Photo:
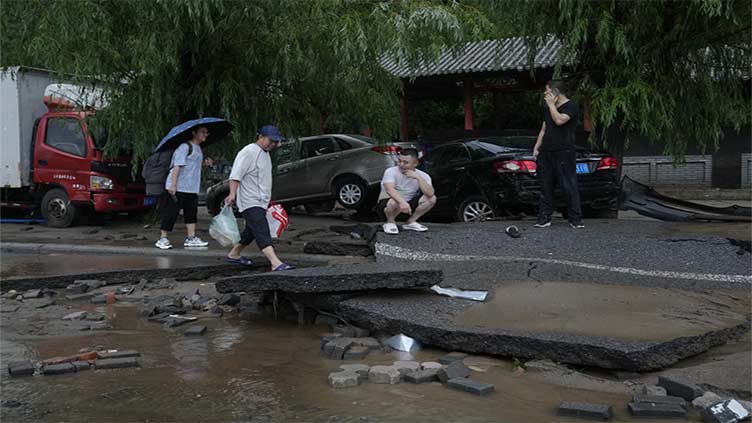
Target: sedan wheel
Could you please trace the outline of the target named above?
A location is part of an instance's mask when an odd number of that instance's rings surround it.
[[[362,199],[363,193],[360,187],[356,184],[347,184],[342,186],[339,192],[339,200],[347,206],[352,206],[356,204]]]
[[[495,218],[495,212],[485,199],[477,198],[471,198],[464,201],[459,211],[459,220],[465,222],[481,222]]]

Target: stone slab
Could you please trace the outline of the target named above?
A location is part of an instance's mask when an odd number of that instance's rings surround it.
[[[361,346],[351,346],[343,355],[343,360],[362,360],[367,356],[369,352],[369,348]]]
[[[470,379],[464,378],[460,378],[456,379],[450,379],[447,383],[447,387],[481,396],[485,396],[489,394],[495,390],[494,385],[489,384]]]
[[[673,404],[640,403],[632,402],[628,404],[628,409],[631,415],[635,417],[656,418],[681,418],[686,417],[687,410],[679,405]]]
[[[120,358],[137,357],[141,356],[140,352],[133,350],[120,350],[118,351],[114,351],[110,352],[106,351],[101,351],[97,352],[97,359],[113,359]]]
[[[439,363],[444,365],[448,365],[456,361],[462,361],[467,355],[466,353],[458,352],[451,352],[439,358],[438,361]]]
[[[358,373],[349,371],[342,371],[338,372],[334,372],[329,374],[328,379],[329,385],[333,388],[340,389],[358,386],[361,380],[361,377]]]
[[[323,350],[325,345],[329,342],[334,339],[342,336],[342,334],[338,333],[326,333],[322,335],[321,336],[321,349]]]
[[[203,335],[206,331],[207,327],[203,325],[194,325],[190,327],[182,334],[185,336],[199,336]]]
[[[429,287],[442,281],[442,272],[438,270],[409,270],[391,269],[387,266],[379,266],[367,264],[337,267],[316,267],[300,269],[284,272],[273,272],[251,275],[244,275],[221,279],[216,284],[216,290],[221,293],[248,291],[282,291],[292,293],[319,293],[351,291]]]
[[[401,374],[398,369],[394,368],[393,366],[389,366],[377,365],[378,366],[373,366],[369,369],[368,378],[369,382],[377,384],[398,384],[401,378]]]
[[[308,254],[330,255],[337,256],[361,256],[365,257],[373,255],[373,251],[370,246],[365,243],[347,243],[337,242],[315,241],[309,241],[304,244],[303,253]]]
[[[634,394],[631,402],[638,403],[643,403],[664,404],[677,405],[683,408],[687,409],[687,401],[681,397],[671,396],[648,395],[642,394]]]
[[[437,377],[442,383],[446,383],[452,379],[466,378],[470,376],[470,369],[461,361],[455,361],[450,364],[437,370]]]
[[[657,385],[665,388],[669,395],[680,397],[688,401],[693,401],[694,399],[703,395],[705,391],[700,387],[682,378],[671,376],[659,376]]]
[[[97,359],[95,365],[96,370],[106,369],[118,369],[123,368],[138,367],[139,363],[135,357],[128,357],[124,358]]]
[[[72,373],[76,372],[76,367],[72,363],[68,362],[66,363],[54,364],[45,366],[43,370],[43,375],[56,375],[61,374]]]
[[[89,370],[91,366],[89,362],[87,361],[75,361],[71,363],[75,368],[77,372],[82,371]]]
[[[22,362],[16,362],[8,364],[8,372],[12,377],[33,375],[35,371],[35,365],[30,361],[24,361]]]
[[[407,374],[420,370],[420,363],[415,361],[407,360],[401,360],[399,361],[395,361],[392,366],[393,367],[398,370],[403,377]]]
[[[564,401],[565,402],[560,403],[557,413],[558,415],[565,416],[574,417],[582,419],[607,421],[613,417],[613,410],[611,405]]]
[[[339,366],[339,369],[343,371],[355,372],[360,376],[362,380],[368,380],[368,373],[370,369],[370,366],[363,364],[344,364]]]
[[[404,377],[405,382],[415,383],[413,384],[429,383],[438,380],[437,373],[439,369],[434,368],[428,369],[420,370],[408,373]]]

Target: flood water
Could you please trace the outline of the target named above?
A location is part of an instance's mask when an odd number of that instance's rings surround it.
[[[511,361],[476,357],[472,378],[495,384],[496,391],[486,398],[448,389],[438,383],[416,385],[405,383],[386,385],[365,383],[357,387],[339,390],[328,387],[326,376],[344,362],[324,359],[319,355],[320,335],[329,328],[317,326],[301,326],[269,319],[243,321],[233,317],[203,319],[199,322],[210,328],[203,337],[182,336],[183,327],[167,330],[138,316],[138,310],[132,305],[115,304],[96,308],[113,318],[114,332],[65,332],[64,336],[11,334],[7,329],[13,322],[3,314],[0,350],[3,363],[23,359],[35,360],[77,353],[79,349],[97,346],[119,349],[135,349],[141,352],[141,368],[131,369],[87,371],[66,375],[11,378],[4,371],[0,379],[2,399],[25,403],[22,407],[0,409],[3,422],[39,421],[52,422],[281,422],[290,421],[319,422],[497,422],[564,422],[577,420],[555,416],[559,401],[582,401],[613,404],[617,421],[632,420],[625,411],[629,396],[564,388],[535,381],[523,372],[515,372]],[[391,363],[396,360],[410,358],[404,353],[372,353],[362,362],[370,365]],[[433,361],[447,352],[428,349],[415,354],[417,361]]]

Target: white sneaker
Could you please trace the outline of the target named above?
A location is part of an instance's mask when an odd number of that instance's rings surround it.
[[[383,225],[383,229],[385,233],[390,234],[398,234],[399,232],[397,225],[394,223],[386,223],[384,224]]]
[[[173,248],[168,238],[164,237],[161,237],[155,244],[156,247],[164,250]]]
[[[205,247],[209,245],[209,243],[200,239],[199,237],[195,236],[194,237],[190,237],[186,238],[184,243],[184,247]]]
[[[402,228],[403,230],[407,230],[420,232],[424,232],[428,230],[427,226],[422,225],[417,222],[413,222],[413,223],[403,225]]]

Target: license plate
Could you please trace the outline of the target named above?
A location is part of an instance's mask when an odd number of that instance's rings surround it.
[[[576,173],[579,174],[589,173],[590,171],[589,167],[587,163],[577,163],[576,166]]]
[[[154,197],[147,197],[145,198],[144,199],[144,206],[150,206],[156,204],[156,198]]]

